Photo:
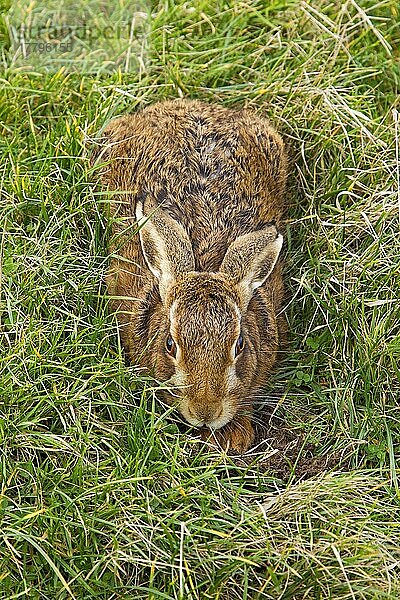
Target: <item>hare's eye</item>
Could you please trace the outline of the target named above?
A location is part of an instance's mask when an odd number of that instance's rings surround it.
[[[175,358],[176,354],[176,345],[171,335],[169,334],[166,339],[165,345],[167,352]]]
[[[237,356],[243,351],[245,344],[243,336],[240,334],[237,340],[235,350],[235,356]]]

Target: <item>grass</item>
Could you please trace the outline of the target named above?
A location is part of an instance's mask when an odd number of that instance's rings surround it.
[[[399,6],[394,0],[330,2],[264,1],[222,2],[151,2],[138,7],[138,35],[98,42],[70,34],[74,49],[21,56],[18,23],[87,23],[93,29],[133,22],[131,5],[122,1],[109,11],[94,0],[79,9],[72,2],[38,2],[3,6],[0,35],[3,45],[0,108],[1,265],[0,444],[0,597],[54,600],[215,598],[222,599],[396,599],[400,596],[399,413],[400,338],[399,51],[400,45]],[[127,365],[117,339],[115,318],[108,313],[103,277],[107,264],[107,226],[102,208],[107,199],[95,185],[96,173],[89,166],[87,142],[114,116],[166,97],[196,97],[230,106],[244,104],[267,115],[283,134],[291,153],[290,209],[287,222],[287,314],[291,330],[290,350],[270,385],[270,390],[282,390],[281,416],[287,429],[300,441],[295,459],[287,458],[286,477],[265,466],[279,451],[272,436],[264,450],[243,460],[204,450],[156,400],[156,386]],[[310,478],[295,465],[314,460],[312,454],[326,465]]]

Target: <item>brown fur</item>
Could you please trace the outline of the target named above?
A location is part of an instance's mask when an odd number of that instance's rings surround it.
[[[97,158],[103,163],[102,182],[114,192],[111,206],[114,219],[113,253],[107,283],[113,310],[117,311],[122,342],[131,361],[152,372],[161,381],[173,380],[178,366],[186,387],[174,390],[167,400],[175,401],[185,416],[191,414],[204,423],[215,420],[222,409],[230,416],[230,422],[212,432],[213,442],[243,452],[254,442],[251,417],[253,395],[260,392],[275,364],[284,325],[280,311],[283,293],[280,261],[274,268],[276,230],[283,215],[287,162],[282,139],[265,120],[246,110],[236,111],[191,100],[175,100],[155,104],[137,113],[116,119],[107,126]],[[165,341],[170,332],[179,348],[179,366],[165,349]],[[241,330],[245,341],[245,348],[234,361],[231,355],[233,346]],[[148,220],[137,235],[137,206]],[[273,270],[254,292],[248,283],[269,273],[271,265]],[[227,368],[234,370],[234,388],[228,389]],[[203,424],[202,435],[208,438],[210,431]],[[171,324],[171,307],[176,307]]]

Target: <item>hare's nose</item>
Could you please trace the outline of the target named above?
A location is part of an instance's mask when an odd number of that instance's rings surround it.
[[[206,407],[188,407],[188,412],[190,417],[194,419],[198,418],[197,419],[203,423],[207,425],[217,420],[222,415],[223,411],[223,407],[221,406],[214,407],[210,406]]]

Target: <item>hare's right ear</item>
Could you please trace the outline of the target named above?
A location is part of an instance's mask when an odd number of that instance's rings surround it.
[[[185,229],[174,219],[158,206],[154,208],[145,210],[143,201],[139,200],[136,207],[136,217],[139,224],[139,236],[144,257],[149,268],[153,274],[159,281],[160,298],[164,301],[167,289],[176,279],[179,275],[196,269],[192,246]]]
[[[275,226],[271,225],[262,230],[243,235],[237,238],[228,248],[219,271],[227,276],[238,290],[242,301],[242,310],[246,308],[255,290],[262,285],[271,273],[278,259],[283,242],[283,237],[278,232]]]

